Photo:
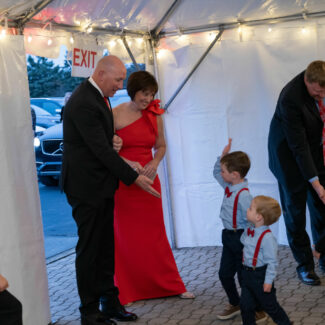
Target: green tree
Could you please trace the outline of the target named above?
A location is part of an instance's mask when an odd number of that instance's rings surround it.
[[[53,61],[43,57],[38,57],[28,56],[27,61],[27,67],[30,93],[30,97],[64,97],[66,92],[71,92],[86,78],[75,77],[71,77],[71,61],[66,58],[62,67],[54,64]],[[123,84],[123,88],[126,88],[126,85],[129,75],[137,70],[134,64],[126,65],[127,71],[127,76]],[[139,64],[140,70],[145,70],[145,64]]]
[[[62,67],[54,64],[53,61],[48,59],[44,57],[38,57],[28,56],[27,61],[27,68],[29,84],[30,93],[30,97],[63,97],[66,92],[72,92],[85,78],[71,77],[71,68],[68,60],[65,60],[64,66]]]
[[[53,61],[48,60],[47,58],[41,57],[35,57],[29,56],[27,60],[27,67],[30,92],[30,97],[49,97],[60,96],[61,90],[60,75],[61,75],[59,66],[54,65]]]
[[[72,77],[71,74],[71,68],[72,62],[66,58],[64,62],[64,66],[62,68],[61,66],[62,80],[62,86],[64,90],[64,94],[62,95],[63,97],[66,92],[73,92],[73,90],[86,78],[76,77]]]

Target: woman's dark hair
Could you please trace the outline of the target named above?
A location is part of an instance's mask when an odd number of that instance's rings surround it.
[[[131,74],[128,79],[127,86],[127,91],[132,101],[134,99],[135,95],[138,91],[143,90],[141,91],[149,90],[156,94],[158,90],[158,85],[156,80],[153,75],[146,71],[138,71]]]

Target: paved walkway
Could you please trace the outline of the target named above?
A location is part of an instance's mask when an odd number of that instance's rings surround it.
[[[221,247],[205,247],[201,248],[188,248],[173,250],[179,270],[188,290],[196,293],[196,300],[185,300],[175,297],[147,300],[134,303],[128,310],[136,312],[139,318],[135,324],[140,325],[144,324],[169,325],[192,325],[196,324],[209,325],[220,325],[241,324],[240,315],[232,320],[224,321],[217,320],[216,315],[226,303],[226,298],[218,278],[218,269],[221,251]],[[314,287],[304,285],[297,279],[294,262],[289,248],[282,246],[279,251],[280,263],[275,284],[279,301],[296,325],[325,325],[325,275],[322,275],[322,285]],[[50,261],[48,265],[49,289],[51,305],[52,322],[57,325],[80,325],[78,306],[79,302],[75,281],[74,256],[72,251],[70,255],[55,261]],[[269,325],[274,324],[269,317],[263,324]],[[120,322],[119,324],[133,324]]]

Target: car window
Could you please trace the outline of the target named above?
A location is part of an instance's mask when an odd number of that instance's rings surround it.
[[[59,112],[56,110],[61,110],[61,106],[58,104],[54,102],[44,102],[43,104],[43,108],[47,111],[53,115],[55,115]]]
[[[36,116],[51,116],[51,114],[45,110],[35,105],[31,105],[32,108],[34,109]]]
[[[58,100],[60,99],[53,100],[45,98],[31,98],[30,101],[30,103],[42,108],[49,112],[51,115],[55,116],[59,114],[60,114],[61,108],[62,107],[59,103]]]

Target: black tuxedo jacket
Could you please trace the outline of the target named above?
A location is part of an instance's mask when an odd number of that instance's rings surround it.
[[[61,187],[67,194],[78,198],[113,197],[118,185],[119,178],[124,183],[128,185],[134,182],[138,175],[134,170],[122,160],[118,154],[112,147],[112,139],[114,134],[113,117],[112,113],[108,108],[104,99],[96,88],[86,79],[74,92],[71,96],[64,109],[63,128],[64,147],[61,174]]]
[[[281,91],[273,118],[271,122],[268,141],[269,161],[269,166],[279,183],[284,185],[289,189],[293,191],[302,189],[306,184],[307,181],[315,176],[325,176],[324,161],[322,151],[322,134],[323,124],[315,101],[308,93],[304,80],[304,72],[302,72],[287,84]]]

